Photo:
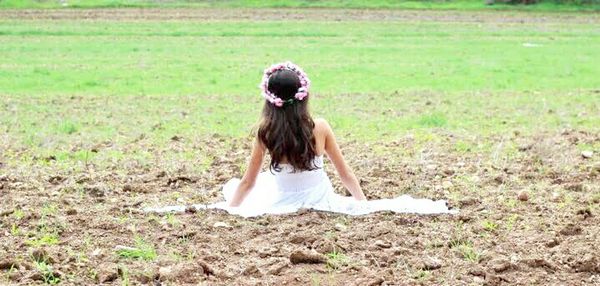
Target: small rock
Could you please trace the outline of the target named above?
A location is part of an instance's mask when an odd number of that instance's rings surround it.
[[[18,281],[22,279],[23,277],[23,273],[20,271],[14,271],[10,273],[9,272],[8,276],[11,281]]]
[[[503,272],[511,268],[511,264],[508,260],[500,258],[498,259],[494,259],[488,262],[488,267],[489,267],[497,273]]]
[[[600,273],[600,261],[596,256],[589,253],[587,253],[575,261],[571,266],[576,272],[581,272]]]
[[[19,266],[17,262],[11,260],[5,259],[1,261],[0,262],[0,270],[9,270],[13,268],[18,268]]]
[[[262,274],[257,266],[253,264],[254,265],[251,265],[245,269],[244,270],[242,273],[243,275],[248,276],[261,276]]]
[[[0,210],[0,217],[2,217],[10,215],[15,212],[13,211],[15,210],[10,209],[12,210]]]
[[[104,185],[95,185],[93,186],[88,186],[84,187],[84,191],[92,196],[97,197],[103,197],[107,195],[111,191],[110,188]]]
[[[411,251],[411,250],[407,248],[401,247],[394,247],[389,250],[393,255],[406,255],[412,252]]]
[[[92,257],[96,257],[102,255],[102,249],[100,248],[96,248],[91,254]]]
[[[138,249],[133,247],[125,246],[121,245],[117,245],[116,247],[115,245],[115,251],[138,251]]]
[[[452,182],[448,181],[443,181],[442,184],[442,188],[445,189],[449,189],[453,187],[453,186]]]
[[[359,286],[363,286],[367,285],[368,286],[373,286],[386,285],[388,284],[383,284],[385,281],[385,279],[381,277],[366,277],[364,278],[360,278],[355,280],[353,284],[347,284],[345,285]]]
[[[586,219],[592,217],[592,213],[590,209],[588,208],[584,208],[586,209],[581,209],[576,212],[577,215],[581,215],[583,219]]]
[[[172,280],[174,275],[173,274],[173,270],[172,266],[167,266],[163,267],[160,267],[158,272],[159,276],[162,281]]]
[[[582,229],[580,226],[572,224],[569,224],[559,231],[559,233],[563,235],[568,236],[578,235],[582,233]]]
[[[77,210],[75,209],[68,209],[66,212],[66,214],[72,216],[70,215],[75,215],[77,214]]]
[[[523,262],[528,266],[534,268],[541,268],[543,267],[548,269],[553,270],[557,269],[557,267],[543,258],[527,258],[529,259],[524,259]]]
[[[480,203],[478,199],[471,197],[465,197],[459,201],[459,206],[462,207],[475,205]]]
[[[229,229],[234,228],[228,224],[224,222],[216,222],[213,226],[213,227],[218,228],[225,228]]]
[[[441,268],[442,266],[441,262],[437,259],[429,257],[422,261],[422,270],[435,270]]]
[[[295,250],[297,251],[292,252],[290,256],[290,262],[293,264],[307,263],[310,264],[325,263],[327,259],[326,258],[325,256],[315,251],[299,250]]]
[[[288,267],[288,263],[277,263],[279,264],[272,265],[267,272],[267,274],[274,275],[279,275],[284,269]]]
[[[554,238],[550,240],[545,243],[545,246],[549,248],[555,247],[556,246],[560,244],[560,241],[556,238]]]
[[[376,240],[374,243],[374,245],[380,248],[390,248],[392,246],[391,243],[383,241],[384,240]]]
[[[168,266],[160,267],[158,270],[158,278],[162,281],[177,281],[181,284],[196,284],[205,277],[205,273],[202,267],[196,264],[185,262],[187,263],[182,263]]]
[[[475,266],[474,268],[469,270],[469,274],[474,276],[485,277],[486,273],[485,269],[484,269],[480,266]]]
[[[42,281],[44,280],[44,276],[41,272],[37,271],[28,276],[27,278],[36,281]]]
[[[584,185],[580,183],[575,183],[571,184],[567,184],[564,189],[575,192],[580,192],[584,191]]]
[[[215,273],[216,273],[208,263],[202,260],[200,260],[196,262],[203,270],[206,275],[215,275]]]
[[[519,201],[523,201],[524,202],[529,200],[529,197],[527,192],[525,191],[521,191],[518,195],[517,197]]]
[[[344,231],[348,228],[346,226],[340,223],[338,223],[334,225],[334,229],[336,229],[338,231]]]
[[[430,165],[426,165],[426,169],[431,170],[432,170],[432,171],[437,169],[438,166],[434,164],[428,164]]]
[[[583,151],[582,150],[581,155],[582,157],[587,159],[592,158],[594,154],[593,151],[587,150]]]
[[[114,281],[118,279],[118,271],[116,265],[110,264],[103,264],[105,265],[101,265],[98,269],[98,273],[97,278],[99,283],[108,283]]]
[[[534,144],[532,143],[527,143],[525,144],[519,145],[518,148],[519,151],[524,152],[532,149],[532,148]]]
[[[458,219],[462,222],[468,222],[472,220],[472,217],[471,216],[467,214],[462,214],[462,213],[458,215]]]

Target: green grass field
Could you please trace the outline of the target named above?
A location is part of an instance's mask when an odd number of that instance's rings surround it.
[[[198,8],[202,7],[249,8],[361,8],[388,9],[419,9],[452,10],[515,10],[538,11],[600,11],[600,4],[598,0],[579,1],[575,0],[571,3],[560,3],[560,1],[544,0],[535,5],[510,5],[499,3],[492,5],[486,5],[484,0],[453,0],[449,1],[437,0],[407,0],[372,0],[368,1],[354,0],[273,0],[266,1],[256,0],[236,0],[222,1],[200,0],[173,0],[167,1],[145,0],[66,0],[62,1],[56,0],[0,0],[0,8],[61,8],[65,7],[82,8],[111,8],[134,7],[191,7]],[[580,1],[583,5],[577,5]]]
[[[11,146],[25,146],[33,153],[69,153],[73,145],[90,146],[107,140],[119,145],[143,136],[160,145],[167,144],[172,136],[205,137],[214,134],[237,137],[249,135],[263,102],[257,87],[263,68],[277,61],[291,60],[303,66],[313,81],[312,107],[315,115],[326,117],[345,140],[385,141],[415,133],[427,138],[440,131],[471,136],[502,135],[517,131],[527,134],[569,128],[599,131],[600,67],[600,32],[594,23],[560,21],[537,24],[496,23],[380,22],[259,21],[165,22],[141,21],[28,21],[0,20],[0,93],[3,98],[0,126]]]
[[[600,231],[600,35],[599,14],[508,11],[434,11],[307,9],[203,9],[117,9],[0,9],[0,230],[0,285],[26,285],[169,284],[252,285],[258,281],[270,285],[371,285],[402,283],[425,285],[487,284],[552,285],[561,280],[599,285],[597,235]],[[213,210],[162,215],[142,211],[147,207],[214,203],[223,200],[222,185],[244,173],[251,146],[251,133],[264,103],[258,87],[265,66],[288,59],[302,66],[312,80],[311,106],[314,116],[324,117],[333,125],[345,157],[369,199],[392,198],[405,194],[420,198],[448,200],[457,215],[396,214],[391,212],[354,216],[304,210],[295,214],[244,218]],[[321,251],[321,264],[294,263],[295,252]],[[325,168],[337,193],[346,192],[328,159]],[[6,7],[13,2],[0,1]]]

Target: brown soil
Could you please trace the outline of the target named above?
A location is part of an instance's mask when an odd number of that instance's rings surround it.
[[[503,12],[491,11],[483,12],[443,11],[411,10],[383,10],[361,9],[227,9],[170,9],[148,8],[130,8],[126,9],[58,9],[36,10],[0,10],[0,19],[68,20],[178,20],[193,21],[224,20],[245,21],[243,20],[260,21],[288,20],[351,21],[391,21],[414,22],[425,21],[448,22],[483,23],[580,23],[597,23],[600,19],[600,15],[592,13],[549,13]]]
[[[598,157],[582,158],[576,143],[596,144],[600,139],[598,134],[569,130],[559,133],[525,137],[517,134],[497,141],[516,146],[532,144],[509,157],[483,152],[458,153],[451,148],[456,140],[466,140],[453,135],[441,135],[442,142],[418,143],[411,135],[397,141],[380,143],[376,152],[366,144],[347,142],[342,146],[370,199],[391,197],[406,193],[416,196],[449,200],[450,204],[461,209],[458,215],[425,216],[385,213],[356,217],[305,210],[295,214],[244,219],[218,211],[201,211],[161,217],[140,212],[144,206],[220,201],[219,187],[229,178],[240,175],[239,165],[245,163],[250,141],[217,137],[198,141],[182,138],[165,147],[151,146],[150,142],[135,142],[121,148],[130,150],[146,146],[158,154],[200,146],[214,156],[208,172],[195,173],[184,168],[174,171],[139,166],[135,161],[100,168],[92,163],[85,168],[60,168],[51,159],[39,158],[40,163],[26,169],[12,164],[3,156],[0,171],[1,195],[0,282],[18,284],[39,283],[45,278],[33,261],[46,261],[64,284],[120,284],[127,279],[135,285],[160,281],[168,284],[245,285],[316,285],[480,284],[497,285],[502,284],[543,285],[556,284],[597,285],[600,281],[599,215],[600,199]],[[141,237],[158,251],[155,260],[139,260],[120,257],[115,250],[135,247],[135,237]],[[44,231],[58,233],[59,242],[35,245]],[[328,169],[338,191],[344,192],[330,165]],[[97,152],[106,152],[113,147],[108,145],[95,147]],[[518,197],[525,189],[528,195],[527,201]],[[235,150],[227,157],[222,156],[223,150]]]

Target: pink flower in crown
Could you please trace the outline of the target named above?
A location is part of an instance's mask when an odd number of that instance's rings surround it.
[[[281,98],[275,97],[277,98],[274,98],[272,103],[278,107],[282,107],[284,102],[283,101]]]
[[[300,92],[295,94],[295,98],[299,100],[302,100],[307,96],[309,95],[305,92]]]

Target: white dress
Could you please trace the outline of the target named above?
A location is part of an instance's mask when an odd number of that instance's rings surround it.
[[[245,217],[252,217],[267,214],[282,214],[295,212],[302,208],[354,215],[362,215],[378,211],[391,211],[399,213],[435,214],[448,213],[456,213],[456,210],[449,210],[444,200],[433,201],[428,199],[415,199],[407,195],[402,196],[392,199],[385,199],[366,201],[358,201],[351,197],[342,196],[335,193],[330,180],[323,168],[323,155],[314,158],[318,170],[294,172],[292,166],[280,163],[281,171],[272,173],[270,171],[259,173],[255,185],[239,207],[229,207],[228,203],[232,198],[240,182],[237,178],[232,179],[225,184],[222,190],[225,201],[207,205],[192,205],[197,209],[204,209],[209,208],[226,210],[227,212]],[[168,206],[166,207],[144,209],[150,212],[185,212],[186,206]]]

